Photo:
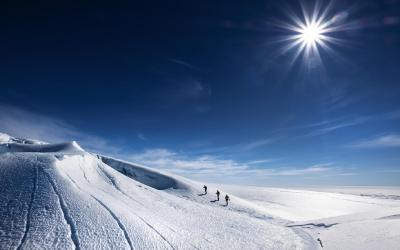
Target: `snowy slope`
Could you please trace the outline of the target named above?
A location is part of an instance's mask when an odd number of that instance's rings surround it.
[[[0,133],[0,249],[312,249],[317,246],[315,240],[301,229],[290,227],[260,211],[252,203],[232,196],[232,205],[225,207],[222,202],[210,202],[216,198],[212,195],[202,195],[201,184],[177,176],[169,175],[148,168],[85,152],[76,142],[57,144],[50,144],[29,140],[17,139]]]
[[[308,190],[275,188],[224,186],[224,189],[254,204],[259,210],[268,212],[273,216],[288,220],[287,225],[294,228],[299,228],[306,231],[314,239],[319,239],[324,249],[358,249],[362,250],[389,249],[400,249],[400,188],[355,187],[335,188],[313,188]]]
[[[51,144],[33,140],[15,138],[0,132],[0,249],[322,249],[357,249],[400,249],[400,188],[353,187],[341,188],[306,188],[298,189],[233,186],[208,184],[210,194],[203,196],[202,183],[127,162],[86,152],[75,142]],[[232,202],[226,207],[222,201],[215,201],[214,191],[218,188],[223,195],[228,191]]]

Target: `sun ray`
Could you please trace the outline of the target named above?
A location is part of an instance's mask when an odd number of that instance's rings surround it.
[[[292,59],[290,64],[293,64],[302,55],[304,61],[308,66],[315,65],[315,61],[322,65],[321,50],[327,51],[329,55],[333,55],[335,53],[331,45],[339,45],[344,42],[342,39],[335,37],[337,32],[348,29],[349,25],[344,22],[347,17],[347,12],[341,12],[333,15],[331,14],[333,6],[332,2],[328,2],[326,5],[322,5],[320,1],[317,0],[311,10],[303,4],[300,4],[301,10],[301,16],[297,15],[290,11],[288,15],[291,21],[291,23],[280,24],[279,26],[293,33],[279,41],[288,43],[283,48],[282,53],[286,53],[291,50],[295,50],[293,59]]]

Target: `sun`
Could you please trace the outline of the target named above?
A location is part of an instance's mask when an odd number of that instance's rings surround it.
[[[322,33],[323,35],[323,29],[319,26],[316,24],[311,24],[311,25],[304,27],[301,31],[300,38],[304,44],[305,43],[308,46],[312,46],[316,44],[317,43],[321,43],[323,38]]]
[[[330,13],[332,8],[332,2],[322,8],[321,2],[317,0],[312,11],[306,10],[308,9],[301,5],[302,15],[299,16],[292,13],[288,15],[291,20],[292,21],[278,25],[290,33],[284,37],[281,41],[285,42],[282,53],[283,54],[293,50],[294,54],[291,64],[293,64],[302,54],[305,65],[308,66],[322,65],[321,52],[323,50],[328,52],[331,54],[335,54],[332,45],[339,45],[344,41],[340,38],[340,31],[346,30],[350,27],[346,21],[348,13],[344,11],[334,14]]]

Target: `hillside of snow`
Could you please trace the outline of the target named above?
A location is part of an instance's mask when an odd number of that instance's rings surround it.
[[[395,194],[385,198],[373,196],[374,192],[370,191],[368,196],[363,196],[358,193],[343,193],[328,191],[301,190],[209,185],[209,194],[205,195],[201,183],[128,162],[86,152],[75,142],[52,144],[32,140],[15,138],[0,132],[0,249],[320,249],[322,244],[325,249],[378,249],[400,249],[400,201]],[[227,207],[224,202],[215,200],[215,192],[217,188],[221,190],[221,198],[227,191],[232,199]]]
[[[287,226],[294,228],[299,228],[306,231],[313,239],[317,239],[319,245],[326,249],[358,249],[362,250],[389,249],[400,249],[400,187],[358,187],[312,188],[293,189],[275,188],[253,187],[223,186],[225,190],[245,199],[255,205],[260,210],[270,214],[275,218],[281,218],[288,221]]]

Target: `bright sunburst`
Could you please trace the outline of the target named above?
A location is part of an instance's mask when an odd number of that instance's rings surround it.
[[[300,36],[300,38],[304,44],[305,42],[307,46],[311,46],[315,44],[316,43],[320,43],[322,40],[323,29],[319,26],[316,24],[310,24],[312,25],[302,28]]]
[[[293,64],[301,54],[303,58],[307,66],[314,66],[322,63],[320,53],[321,48],[334,55],[334,52],[330,45],[339,44],[343,41],[335,36],[340,31],[347,29],[349,26],[344,22],[347,16],[347,12],[341,12],[337,14],[330,14],[332,6],[330,3],[322,9],[321,3],[317,1],[312,11],[309,11],[302,5],[302,17],[299,17],[294,14],[290,14],[289,16],[293,22],[280,25],[285,29],[293,33],[286,37],[283,41],[288,42],[283,49],[283,53],[292,50],[296,50],[292,62]]]

